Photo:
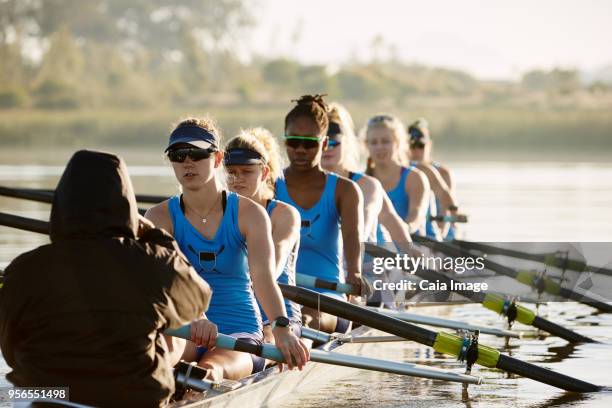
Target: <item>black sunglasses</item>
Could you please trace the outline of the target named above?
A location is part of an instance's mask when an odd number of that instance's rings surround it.
[[[322,140],[317,137],[301,136],[285,136],[285,142],[286,146],[293,148],[298,148],[302,146],[306,149],[311,149],[318,148]]]
[[[176,162],[181,163],[185,161],[188,156],[192,161],[198,161],[204,159],[208,159],[217,150],[211,149],[189,148],[181,148],[168,151],[167,155],[169,160],[172,162]]]

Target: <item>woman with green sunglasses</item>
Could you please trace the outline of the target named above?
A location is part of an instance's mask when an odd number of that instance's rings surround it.
[[[329,123],[327,105],[320,95],[307,95],[301,97],[285,119],[285,144],[290,165],[284,171],[284,176],[276,182],[276,199],[286,202],[297,209],[301,217],[300,244],[296,269],[297,273],[335,282],[348,282],[354,285],[355,291],[360,293],[368,285],[362,285],[361,270],[361,250],[360,245],[363,235],[363,198],[357,185],[348,179],[326,171],[321,166],[321,159],[323,152],[329,145],[327,133]],[[348,332],[351,323],[343,319],[308,308],[303,308],[302,312],[304,324],[327,332]],[[345,297],[332,291],[315,289],[330,296]],[[346,268],[346,277],[343,266],[343,262]]]

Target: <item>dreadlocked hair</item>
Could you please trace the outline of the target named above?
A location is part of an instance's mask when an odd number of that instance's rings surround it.
[[[329,121],[327,116],[329,109],[328,104],[322,99],[328,94],[316,94],[314,95],[302,95],[299,99],[290,101],[296,103],[292,110],[285,116],[285,129],[287,129],[290,123],[298,117],[306,117],[311,119],[318,125],[320,132],[324,134],[327,132]]]

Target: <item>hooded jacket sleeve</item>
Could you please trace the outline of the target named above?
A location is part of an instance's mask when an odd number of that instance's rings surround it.
[[[142,243],[156,246],[156,252],[161,252],[163,263],[158,271],[168,299],[161,313],[165,317],[167,327],[176,328],[186,324],[199,317],[207,310],[212,294],[210,287],[196,272],[182,253],[173,237],[161,229],[150,229],[138,240]]]

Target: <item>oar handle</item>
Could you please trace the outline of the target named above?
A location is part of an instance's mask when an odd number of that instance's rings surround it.
[[[354,294],[358,295],[360,293],[354,293],[353,285],[346,283],[328,281],[308,275],[304,274],[296,273],[296,285],[299,286],[311,288],[325,289],[333,291],[344,294]]]
[[[443,215],[429,216],[429,220],[432,221],[442,222],[459,223],[467,223],[468,221],[468,216],[463,214],[458,214],[456,215]]]

